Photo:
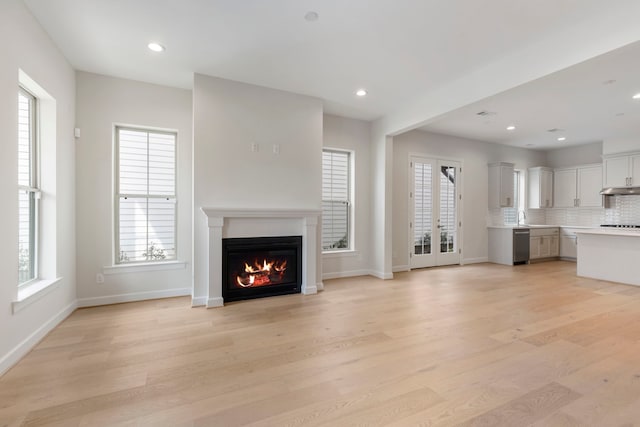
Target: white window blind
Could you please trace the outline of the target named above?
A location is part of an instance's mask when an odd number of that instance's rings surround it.
[[[351,156],[349,152],[334,150],[323,150],[322,201],[322,246],[324,251],[342,250],[351,248],[350,235],[351,204],[350,197],[351,191],[350,184],[350,168]]]
[[[431,254],[432,220],[433,203],[432,196],[432,168],[430,164],[414,162],[414,225],[414,248],[415,254]]]
[[[117,127],[116,138],[118,158],[117,167],[117,176],[116,215],[117,219],[116,236],[116,263],[126,263],[159,261],[176,259],[176,214],[177,210],[176,189],[176,133],[171,133]]]
[[[37,224],[38,202],[40,192],[38,188],[37,163],[36,116],[36,98],[21,87],[18,94],[18,228],[19,245],[18,252],[18,285],[25,284],[37,276],[36,252],[37,244]]]
[[[514,171],[514,206],[511,208],[503,208],[503,220],[505,225],[514,225],[518,223],[518,219],[519,211],[524,211],[524,206],[523,199],[521,196],[521,188],[520,184],[521,180],[521,171]]]

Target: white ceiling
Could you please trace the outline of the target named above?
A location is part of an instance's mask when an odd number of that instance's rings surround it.
[[[640,100],[633,100],[632,96],[640,92],[640,41],[547,76],[448,113],[433,120],[421,128],[429,131],[515,146],[537,149],[553,149],[602,141],[606,139],[617,139],[638,138],[640,144]],[[497,114],[485,116],[478,115],[481,110]],[[516,129],[512,131],[505,130],[508,125],[515,125]],[[565,137],[566,141],[558,142],[557,137]],[[550,133],[550,129],[561,129]]]
[[[23,0],[74,67],[80,70],[190,89],[194,72],[315,96],[323,100],[326,112],[369,120],[395,114],[422,97],[489,66],[509,58],[529,47],[573,37],[570,28],[592,28],[606,35],[622,25],[615,20],[622,16],[637,16],[639,2],[635,0],[484,0],[79,0]],[[500,113],[491,119],[517,119],[519,136],[531,128],[563,127],[572,132],[577,121],[570,121],[555,101],[555,94],[573,90],[571,85],[564,88],[544,87],[485,106]],[[523,141],[509,140],[487,131],[490,125],[475,126],[476,116],[466,120],[466,112],[460,110],[427,126],[432,130],[521,145]],[[594,75],[596,95],[622,87],[622,81],[605,89],[596,84],[618,76],[608,72],[604,76]],[[151,39],[167,46],[161,55],[148,51],[146,45]],[[601,134],[585,126],[584,141],[597,139]],[[318,12],[319,20],[308,23],[303,16],[309,11]],[[362,86],[370,92],[366,98],[357,98],[353,93]],[[541,114],[562,119],[549,124],[541,118]],[[533,107],[525,106],[532,98],[541,100]],[[595,113],[589,113],[582,122],[591,123]],[[632,120],[630,111],[621,121]],[[579,134],[569,135],[576,142]],[[624,106],[616,104],[615,113]]]

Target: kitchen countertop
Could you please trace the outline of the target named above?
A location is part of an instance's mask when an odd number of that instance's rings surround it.
[[[589,229],[577,231],[578,234],[586,234],[595,235],[612,236],[637,237],[640,237],[640,230],[634,229],[607,228],[606,228],[591,228]]]
[[[583,226],[561,225],[545,225],[535,224],[533,225],[523,224],[519,226],[515,225],[506,225],[488,226],[487,228],[509,229],[534,228],[565,228],[586,229],[590,229],[599,228],[596,226]]]

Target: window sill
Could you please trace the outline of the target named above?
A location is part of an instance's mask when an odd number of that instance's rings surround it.
[[[103,267],[103,272],[105,275],[120,274],[142,272],[157,271],[174,270],[186,268],[186,262],[176,261],[168,261],[164,262],[145,263],[127,264],[123,264]]]
[[[15,314],[34,302],[56,289],[59,285],[62,278],[58,278],[52,279],[37,280],[27,285],[22,286],[18,290],[17,300],[12,302],[12,313]]]
[[[360,255],[359,251],[355,250],[340,250],[342,251],[337,251],[323,252],[322,254],[323,258],[330,258],[349,257],[354,257]]]

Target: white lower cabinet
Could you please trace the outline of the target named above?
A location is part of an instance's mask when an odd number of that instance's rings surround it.
[[[560,257],[564,259],[573,260],[577,259],[577,238],[576,234],[577,228],[562,227],[560,237]]]
[[[530,260],[541,259],[545,258],[558,257],[560,253],[559,244],[559,228],[555,227],[551,227],[549,228],[534,228],[530,230]]]

